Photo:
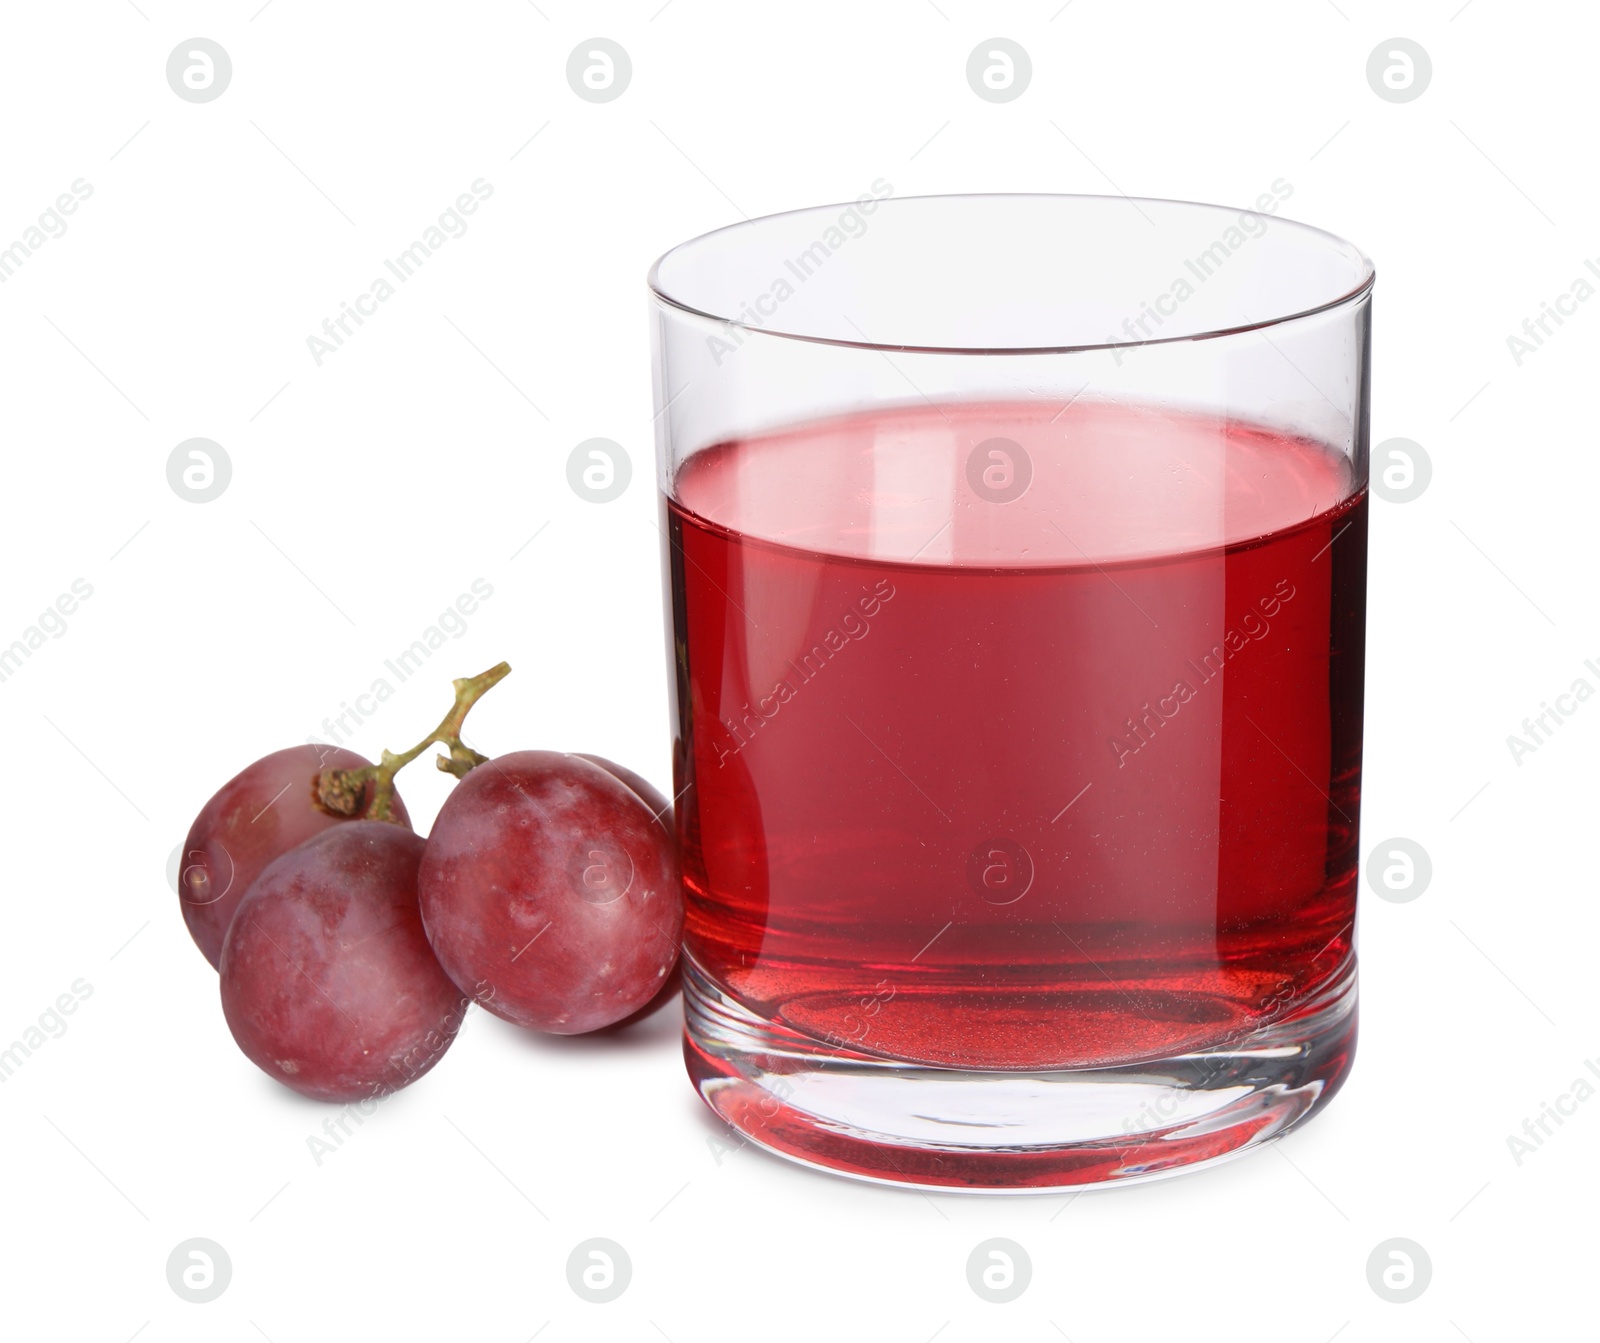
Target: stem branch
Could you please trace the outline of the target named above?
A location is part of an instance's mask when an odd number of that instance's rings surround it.
[[[350,769],[329,769],[317,774],[313,787],[314,799],[319,807],[333,815],[352,817],[364,814],[366,819],[393,822],[394,775],[435,743],[449,747],[449,755],[436,756],[436,767],[459,778],[489,758],[465,745],[460,735],[464,721],[473,704],[512,670],[507,662],[502,662],[477,676],[454,680],[455,703],[436,728],[408,751],[398,754],[383,749],[379,764]],[[374,785],[370,805],[363,814],[362,806],[369,781]]]

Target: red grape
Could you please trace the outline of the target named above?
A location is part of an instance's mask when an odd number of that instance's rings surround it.
[[[670,833],[673,824],[672,805],[663,794],[639,774],[604,757],[587,753],[574,753],[580,758],[591,762],[623,782],[647,804],[650,810]]]
[[[418,910],[416,880],[425,842],[409,830],[390,823],[355,820],[319,834],[269,864],[246,895],[225,940],[220,969],[222,1004],[228,1025],[243,1052],[265,1072],[302,1094],[321,1100],[346,1101],[387,1095],[421,1076],[437,1062],[458,1032],[467,1002],[440,967],[429,946]]]
[[[180,862],[179,891],[182,913],[196,944],[214,968],[218,965],[225,934],[238,906],[253,881],[269,863],[307,839],[346,819],[321,810],[313,800],[313,780],[323,769],[367,767],[370,763],[358,754],[340,748],[308,744],[276,751],[249,765],[214,794],[197,816],[184,843]],[[394,818],[408,830],[411,824],[398,793],[393,798]],[[371,802],[374,786],[368,782],[362,801],[362,813]]]
[[[442,806],[426,847],[418,883],[423,921],[440,963],[459,986],[492,1013],[522,1025],[558,1034],[591,1031],[627,1017],[657,994],[677,960],[684,914],[674,845],[647,803],[608,771],[578,756],[526,750],[498,757],[470,771]]]

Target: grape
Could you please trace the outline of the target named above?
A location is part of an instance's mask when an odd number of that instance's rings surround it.
[[[574,753],[580,758],[591,762],[621,781],[640,797],[668,831],[672,831],[673,821],[672,805],[665,796],[639,774],[604,757],[586,753]]]
[[[204,805],[191,827],[183,847],[179,881],[181,909],[194,941],[214,968],[218,965],[224,938],[238,905],[254,880],[269,863],[307,839],[346,820],[321,810],[313,800],[312,781],[322,769],[367,767],[370,763],[356,753],[338,748],[308,744],[274,752],[256,761],[230,780]],[[409,830],[410,823],[398,794],[393,798],[394,818]],[[363,815],[374,793],[369,781],[360,805]]]
[[[426,847],[418,883],[423,921],[440,962],[452,979],[486,1009],[518,1024],[557,1034],[578,1034],[622,1020],[653,999],[677,959],[684,914],[674,845],[646,802],[605,769],[577,756],[526,750],[494,758],[470,771],[442,806]]]
[[[270,863],[250,888],[225,939],[220,968],[222,1006],[229,1027],[244,1054],[275,1079],[315,1100],[346,1101],[385,1096],[417,1079],[438,1061],[458,1032],[468,1003],[441,969],[429,946],[418,910],[416,880],[425,842],[409,830],[387,822],[352,820],[322,832]]]

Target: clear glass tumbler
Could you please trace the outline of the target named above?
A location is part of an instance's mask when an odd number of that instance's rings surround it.
[[[692,1080],[714,1112],[759,1144],[795,1160],[859,1177],[944,1189],[1031,1190],[1151,1177],[1224,1159],[1282,1134],[1327,1102],[1349,1072],[1356,1031],[1355,921],[1363,691],[1371,262],[1353,245],[1276,214],[1291,189],[1280,181],[1249,210],[1117,196],[875,196],[735,224],[670,250],[650,272],[666,591],[671,613],[677,813],[686,891],[686,1053]]]

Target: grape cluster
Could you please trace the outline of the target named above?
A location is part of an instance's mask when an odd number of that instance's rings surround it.
[[[223,786],[201,809],[184,844],[179,883],[182,914],[197,945],[219,972],[224,1016],[240,1049],[267,1074],[308,1097],[342,1102],[386,1096],[429,1071],[452,1043],[472,1002],[520,1026],[561,1035],[588,1032],[625,1020],[670,988],[685,919],[669,802],[637,774],[598,756],[532,750],[485,758],[460,741],[461,722],[476,699],[510,670],[504,663],[481,676],[456,682],[456,705],[434,733],[402,756],[384,752],[379,764],[333,747],[295,747],[264,756]],[[459,779],[426,839],[415,834],[393,783],[395,773],[435,742],[450,748],[436,763]]]

